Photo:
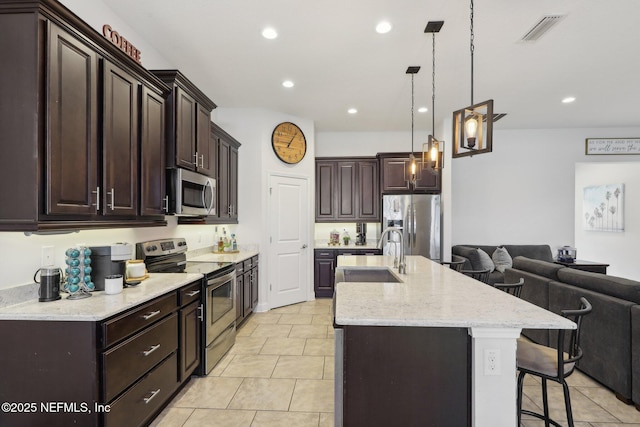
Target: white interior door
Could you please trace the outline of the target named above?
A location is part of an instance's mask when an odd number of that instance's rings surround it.
[[[275,175],[271,175],[270,180],[269,214],[270,222],[269,279],[269,294],[270,308],[275,308],[308,300],[310,288],[309,267],[310,262],[308,241],[310,234],[308,184],[308,178]]]

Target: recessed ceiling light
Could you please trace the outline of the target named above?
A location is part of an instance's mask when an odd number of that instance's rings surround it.
[[[389,32],[392,28],[392,25],[387,21],[382,21],[377,24],[376,28],[376,32],[380,34],[385,34]]]
[[[565,97],[562,101],[562,103],[571,103],[575,101],[576,99],[577,98],[571,96],[569,97]]]
[[[282,82],[282,86],[286,88],[290,88],[294,87],[294,83],[290,80],[286,80]]]
[[[355,108],[350,108],[346,111],[350,114],[355,114],[359,111]]]
[[[423,107],[418,108],[418,112],[420,113],[424,113],[428,111],[428,108],[423,106]]]
[[[278,37],[278,33],[277,32],[274,28],[270,27],[266,27],[262,32],[262,36],[267,39],[274,39]]]

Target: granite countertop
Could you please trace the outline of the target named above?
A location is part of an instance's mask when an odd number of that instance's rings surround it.
[[[245,251],[247,250],[234,253],[217,253],[213,252],[206,254],[197,256],[192,258],[188,258],[188,261],[199,262],[228,262],[237,263],[243,261],[259,254],[259,251]]]
[[[59,321],[100,321],[172,291],[202,278],[202,274],[172,273],[150,273],[148,278],[135,287],[124,288],[120,294],[108,295],[101,291],[92,292],[92,297],[76,300],[69,300],[66,293],[61,293],[62,299],[49,302],[39,302],[37,299],[5,307],[0,309],[0,320],[36,320]]]
[[[406,274],[400,276],[393,267],[393,256],[343,256],[338,259],[338,265],[362,268],[387,267],[401,279],[404,283],[372,283],[342,282],[335,285],[335,323],[342,325],[441,327],[517,328],[560,329],[575,329],[575,323],[565,318],[464,275],[421,256],[406,256]]]

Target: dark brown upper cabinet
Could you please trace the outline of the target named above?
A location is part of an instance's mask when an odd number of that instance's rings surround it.
[[[238,217],[238,151],[241,144],[221,128],[213,123],[211,123],[211,138],[215,141],[218,151],[217,180],[216,187],[218,195],[217,215],[219,222],[230,223],[237,223]]]
[[[139,124],[140,84],[136,78],[119,67],[105,60],[104,65],[104,79],[103,148],[102,163],[104,190],[101,195],[104,215],[125,215],[136,216],[138,211],[138,170]]]
[[[164,215],[168,210],[168,197],[166,193],[165,168],[165,130],[166,126],[165,107],[165,100],[160,93],[147,86],[142,86],[141,118],[140,181],[140,209],[142,215]]]
[[[380,186],[382,194],[405,194],[409,193],[418,194],[437,194],[441,192],[441,170],[434,173],[429,169],[422,170],[420,176],[415,185],[409,183],[406,179],[406,171],[408,170],[410,163],[409,157],[411,153],[378,153],[381,171],[380,176]],[[420,159],[422,153],[414,153],[415,159]]]
[[[316,158],[316,222],[354,222],[358,221],[375,222],[380,221],[380,200],[378,162],[375,158]]]
[[[164,130],[158,133],[157,122],[164,128],[164,100],[170,91],[166,85],[59,3],[51,0],[21,3],[19,10],[10,2],[0,2],[0,40],[11,40],[11,43],[0,43],[0,56],[11,59],[0,68],[0,126],[2,130],[4,155],[0,159],[0,230],[36,232],[74,229],[166,225],[162,209],[164,194],[164,151],[161,159],[146,151],[164,147]],[[150,96],[163,108],[145,108],[144,102]]]
[[[217,164],[215,145],[210,139],[211,112],[217,106],[213,102],[178,70],[152,70],[152,72],[173,90],[167,101],[167,151],[168,167],[178,167],[198,172],[212,177],[216,175],[215,165]]]

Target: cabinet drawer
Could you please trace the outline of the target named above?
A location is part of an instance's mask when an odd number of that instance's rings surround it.
[[[248,271],[249,270],[252,268],[252,262],[251,258],[244,261],[243,264],[244,271]]]
[[[179,294],[179,304],[181,308],[193,302],[201,299],[202,291],[202,281],[197,281],[185,287],[180,289]]]
[[[255,267],[258,265],[259,261],[259,256],[257,255],[252,257],[252,266]]]
[[[243,274],[244,272],[244,262],[239,262],[235,264],[236,271],[236,275],[239,276]]]
[[[177,297],[175,291],[156,299],[140,307],[115,318],[107,321],[103,325],[102,348],[106,348],[125,338],[162,318],[173,311],[177,308]]]
[[[112,349],[102,354],[103,372],[103,401],[108,402],[167,356],[176,350],[178,346],[178,317],[175,313],[164,320],[154,325]]]
[[[314,254],[315,258],[317,258],[330,259],[335,257],[335,252],[332,250],[315,250]]]
[[[177,378],[177,357],[174,353],[110,405],[110,411],[105,414],[105,427],[136,426],[141,425],[166,402],[176,389],[178,385]]]

